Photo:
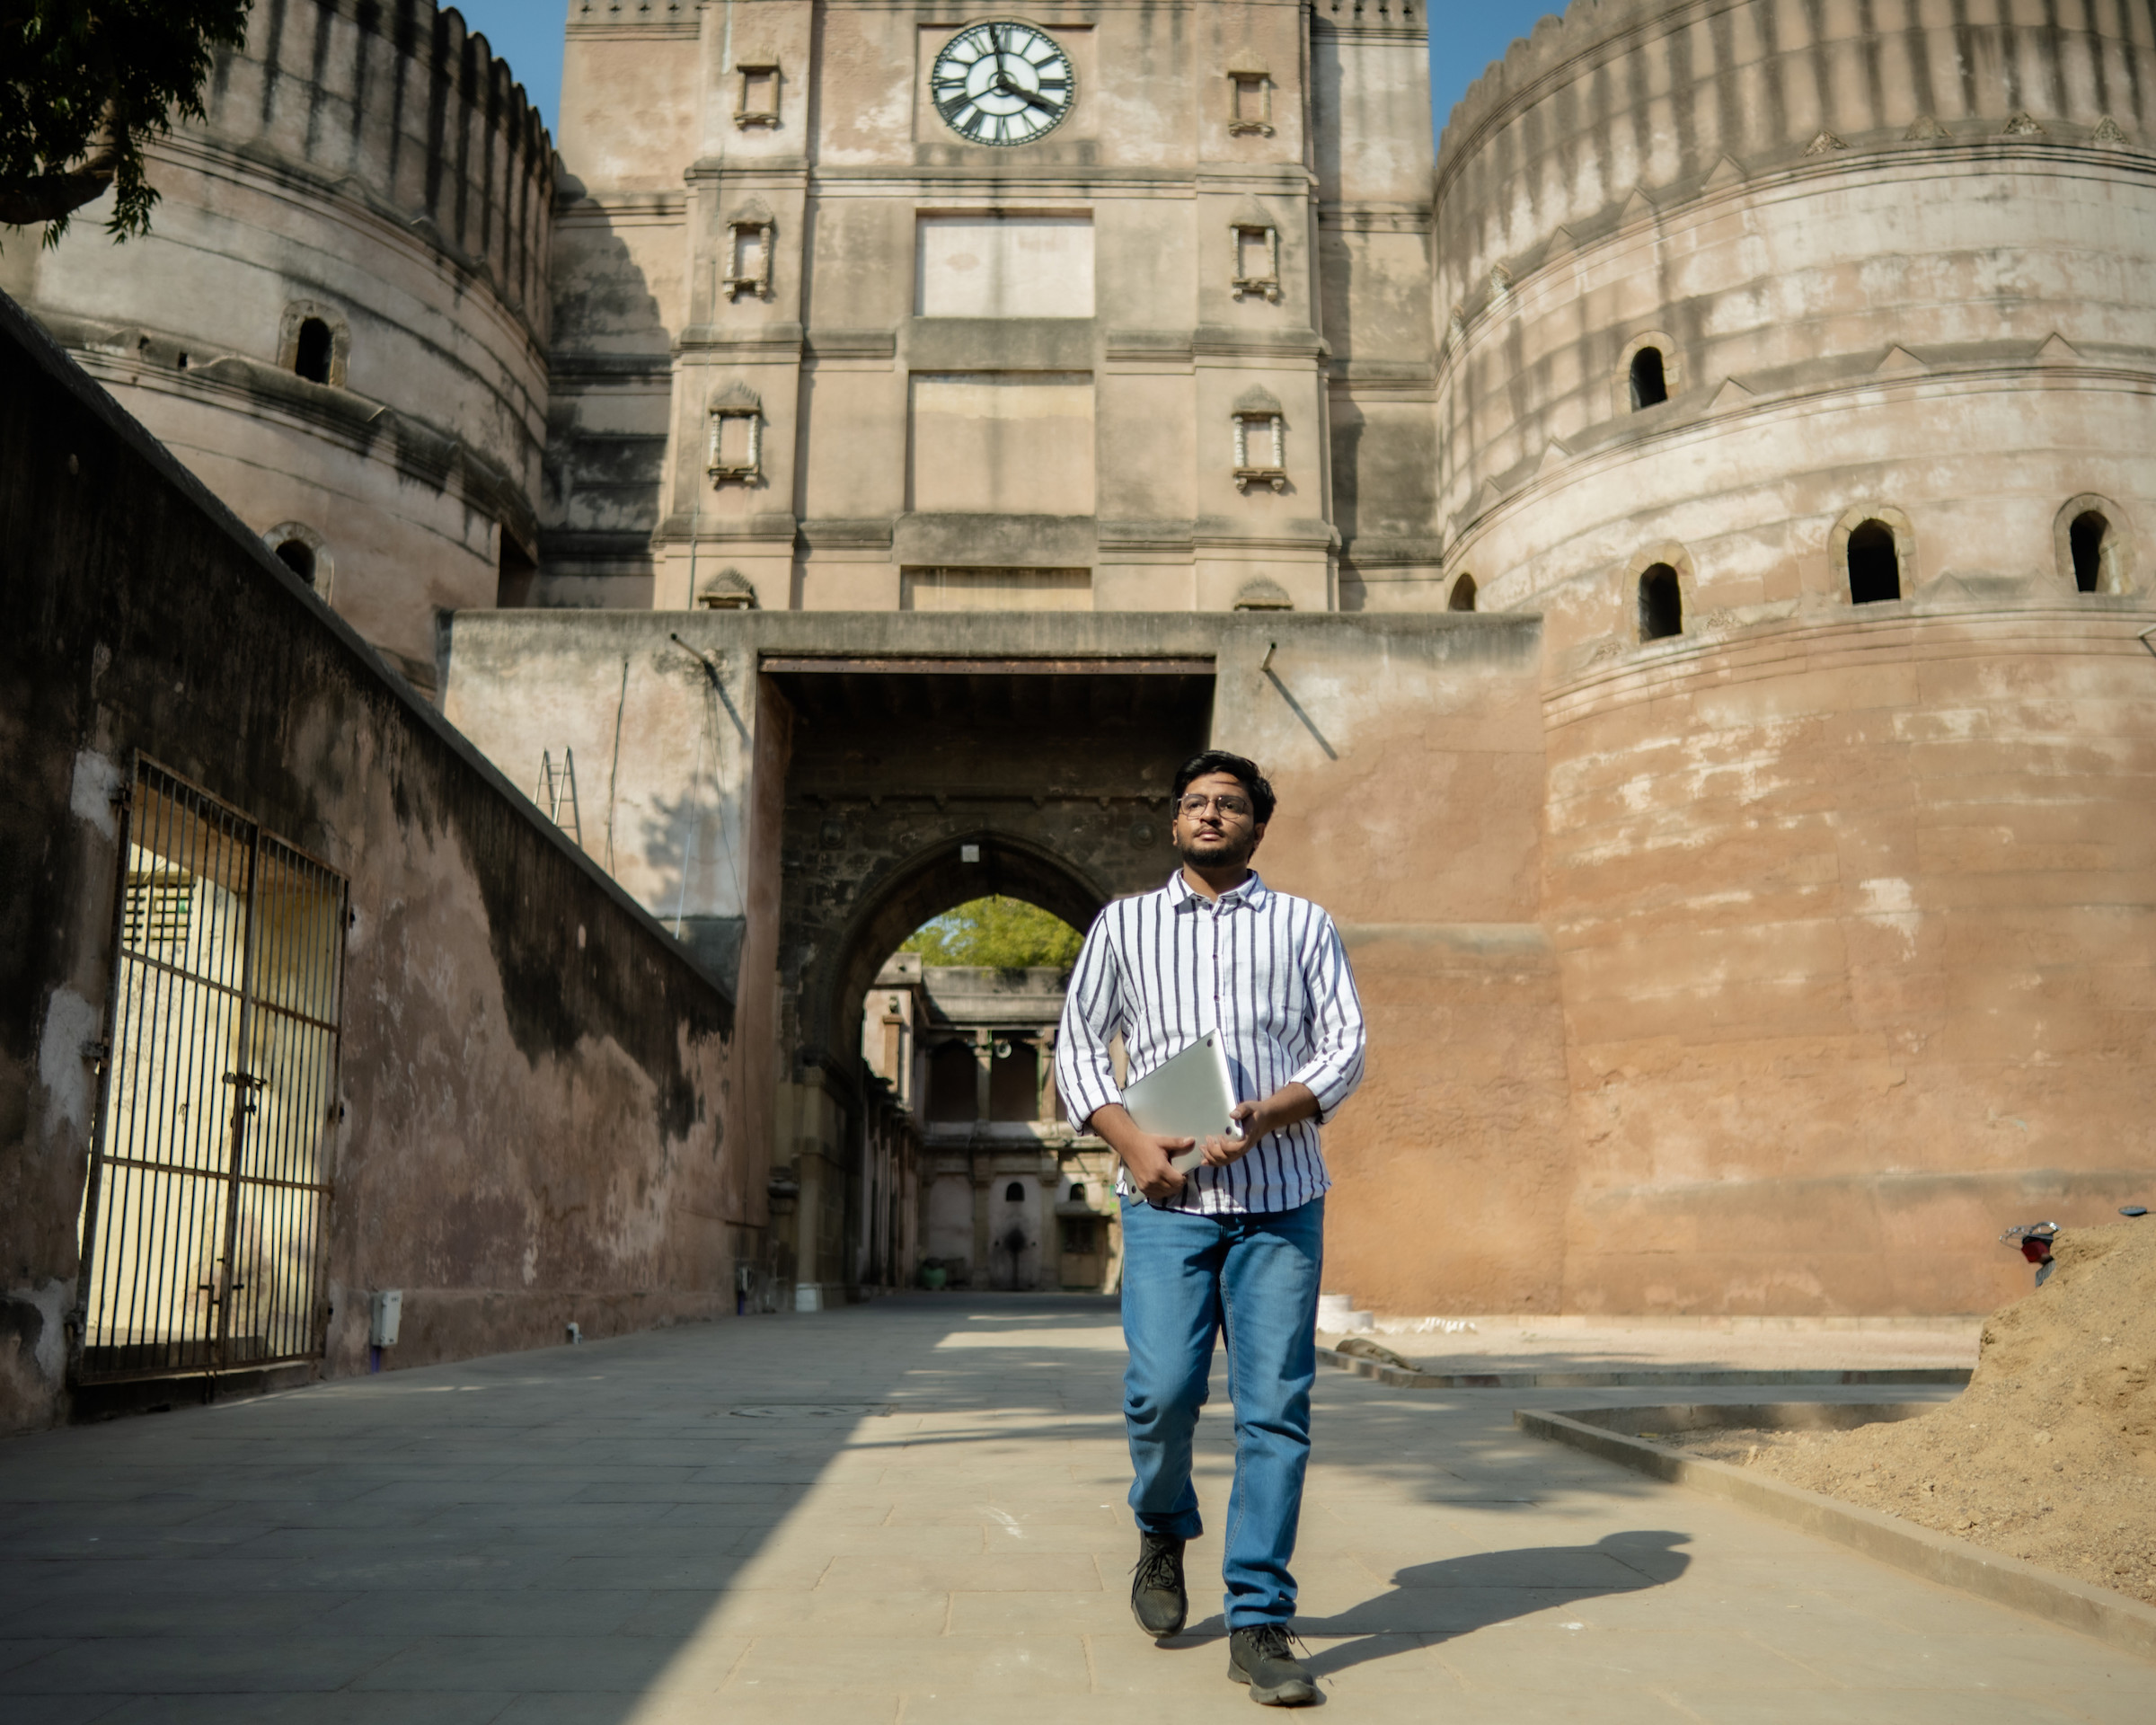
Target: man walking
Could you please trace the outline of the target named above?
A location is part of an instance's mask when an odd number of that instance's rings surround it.
[[[1192,1473],[1193,1434],[1206,1390],[1215,1331],[1224,1335],[1237,1442],[1223,1567],[1232,1677],[1267,1705],[1314,1702],[1317,1688],[1287,1639],[1297,1596],[1290,1570],[1306,1467],[1326,1174],[1317,1131],[1360,1083],[1364,1021],[1345,953],[1330,917],[1312,903],[1271,890],[1249,866],[1277,805],[1273,790],[1250,760],[1212,749],[1177,772],[1171,841],[1183,864],[1161,890],[1110,904],[1091,926],[1076,963],[1062,1020],[1056,1071],[1069,1112],[1117,1151],[1124,1239],[1125,1415],[1135,1478],[1128,1498],[1142,1535],[1131,1600],[1139,1626],[1157,1638],[1177,1633],[1187,1617],[1182,1548],[1202,1530]],[[1217,1029],[1235,1081],[1240,1136],[1206,1138],[1201,1163],[1186,1176],[1170,1164],[1194,1142],[1144,1132],[1121,1104],[1109,1050],[1119,1032],[1133,1082]]]

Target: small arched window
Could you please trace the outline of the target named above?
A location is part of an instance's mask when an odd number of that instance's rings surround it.
[[[1851,603],[1859,605],[1898,600],[1902,597],[1900,561],[1893,528],[1878,519],[1867,519],[1851,532],[1847,545],[1847,563]]]
[[[1448,609],[1456,612],[1474,612],[1476,608],[1478,588],[1472,574],[1463,572],[1458,578],[1452,588],[1448,601]]]
[[[264,530],[261,542],[325,603],[333,602],[334,561],[320,533],[305,522],[287,519]]]
[[[1074,1181],[1071,1186],[1068,1201],[1078,1203],[1084,1202],[1086,1198],[1086,1188],[1082,1181]]]
[[[1683,632],[1683,606],[1681,587],[1677,571],[1668,563],[1658,562],[1651,565],[1640,574],[1638,588],[1638,625],[1640,641],[1646,641],[1680,635]]]
[[[2110,531],[2110,523],[2099,510],[2085,510],[2074,518],[2069,527],[2069,547],[2076,589],[2082,593],[2095,593],[2102,590],[2103,554]]]
[[[2130,514],[2115,500],[2091,491],[2067,498],[2054,517],[2053,529],[2058,579],[2081,594],[2123,596],[2135,592],[2134,525]]]
[[[316,555],[314,548],[299,538],[289,538],[276,545],[275,554],[296,575],[310,586],[314,585],[316,573]]]
[[[1023,1201],[1025,1194],[1021,1182],[1012,1181],[1006,1186],[1004,1198],[1007,1202],[1018,1203]]]
[[[1667,386],[1663,350],[1649,345],[1633,354],[1630,369],[1630,402],[1634,411],[1667,401]]]
[[[297,376],[311,382],[326,385],[330,382],[334,345],[331,330],[325,321],[317,317],[307,317],[300,323],[295,352],[294,369]]]

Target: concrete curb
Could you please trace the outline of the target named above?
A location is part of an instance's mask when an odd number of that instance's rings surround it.
[[[1966,1385],[1972,1372],[1960,1367],[1789,1370],[1695,1370],[1647,1367],[1560,1372],[1505,1372],[1480,1374],[1434,1374],[1402,1369],[1321,1346],[1316,1351],[1319,1363],[1400,1388],[1485,1389],[1659,1387],[1766,1384],[1792,1385],[1924,1384]]]
[[[1845,1546],[1930,1581],[1950,1586],[2074,1630],[2143,1659],[2156,1659],[2156,1608],[1900,1519],[1586,1423],[1576,1415],[1518,1409],[1513,1418],[1521,1429],[1644,1473],[1734,1502]],[[1617,1410],[1590,1410],[1604,1418]]]

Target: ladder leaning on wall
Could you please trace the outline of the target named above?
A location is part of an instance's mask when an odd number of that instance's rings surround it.
[[[557,773],[549,750],[543,750],[541,772],[534,800],[558,828],[567,829],[580,849],[583,845],[574,769],[573,750],[564,747],[562,765]]]

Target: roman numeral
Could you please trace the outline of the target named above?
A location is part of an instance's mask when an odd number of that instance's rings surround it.
[[[979,141],[986,117],[983,111],[969,106],[952,122],[961,133],[976,141]]]

